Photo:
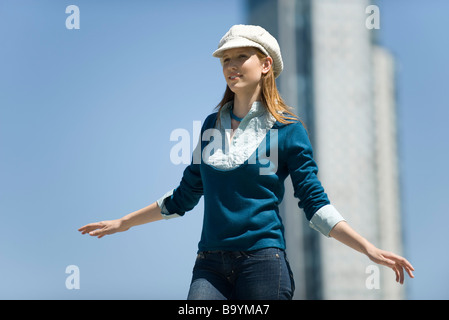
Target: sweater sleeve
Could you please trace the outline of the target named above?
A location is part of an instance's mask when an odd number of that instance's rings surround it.
[[[183,216],[188,211],[192,210],[198,203],[202,195],[204,194],[203,189],[203,185],[200,168],[201,159],[202,141],[201,137],[203,132],[208,128],[214,126],[216,117],[216,112],[207,117],[202,127],[199,141],[193,153],[192,160],[189,166],[184,170],[182,178],[178,187],[165,193],[162,197],[157,200],[157,203],[161,210],[162,216],[167,219]]]
[[[299,199],[298,206],[303,209],[311,227],[328,237],[330,232],[335,225],[344,219],[335,208],[331,205],[322,185],[317,176],[318,168],[313,156],[313,150],[307,132],[301,123],[298,122],[293,124],[288,125],[289,131],[285,140],[285,146],[287,154],[287,164],[293,185],[294,191],[294,196]]]
[[[197,204],[203,194],[203,187],[199,165],[194,163],[193,162],[185,169],[180,183],[178,187],[169,191],[156,201],[161,209],[161,213],[164,218],[168,219],[183,216],[188,211],[192,210]]]

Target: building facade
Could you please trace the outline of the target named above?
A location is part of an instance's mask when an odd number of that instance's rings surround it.
[[[247,0],[248,24],[262,25],[279,40],[284,61],[284,70],[278,81],[278,86],[285,101],[292,106],[307,126],[319,169],[318,175],[331,201],[353,228],[378,247],[401,254],[402,244],[400,213],[400,198],[394,82],[394,58],[376,43],[377,31],[367,27],[366,22],[371,13],[367,8],[373,3],[365,0]],[[296,286],[295,299],[404,299],[404,288],[395,282],[394,272],[388,268],[376,265],[365,256],[331,239],[326,238],[310,228],[294,197],[290,179],[286,183],[286,191],[281,210],[286,228],[287,252],[295,276]]]

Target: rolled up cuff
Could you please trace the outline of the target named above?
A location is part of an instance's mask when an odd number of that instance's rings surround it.
[[[158,203],[157,204],[161,210],[161,215],[162,215],[164,219],[169,219],[181,217],[183,215],[180,215],[176,213],[170,213],[167,209],[165,204],[167,200],[167,199],[171,198],[175,189],[172,189],[166,193],[160,198],[156,201]]]
[[[334,206],[329,204],[322,207],[313,215],[310,221],[309,226],[318,231],[327,237],[331,237],[328,235],[335,225],[340,222],[345,220],[340,214]]]

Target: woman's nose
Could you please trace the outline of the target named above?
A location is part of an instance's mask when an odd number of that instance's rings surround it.
[[[236,70],[237,68],[237,64],[235,60],[231,60],[230,62],[229,60],[228,68],[230,68],[232,70]]]

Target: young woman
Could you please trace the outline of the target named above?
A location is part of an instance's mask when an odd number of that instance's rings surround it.
[[[308,135],[302,123],[290,110],[279,95],[275,81],[284,68],[278,42],[266,30],[258,26],[236,25],[231,28],[221,40],[214,56],[220,58],[227,87],[218,111],[208,116],[203,124],[199,143],[193,154],[192,162],[185,170],[179,186],[149,206],[127,215],[119,219],[88,224],[78,229],[84,234],[100,237],[127,230],[134,226],[159,220],[182,216],[196,205],[204,195],[204,215],[203,228],[189,292],[188,299],[291,299],[294,291],[294,282],[285,253],[284,231],[278,208],[284,194],[284,181],[289,174],[294,187],[294,193],[311,226],[326,236],[331,237],[366,255],[373,261],[393,269],[396,274],[396,281],[402,284],[404,280],[404,270],[413,278],[413,267],[407,260],[393,253],[380,250],[352,229],[330,202],[317,176],[318,169],[314,160]]]

